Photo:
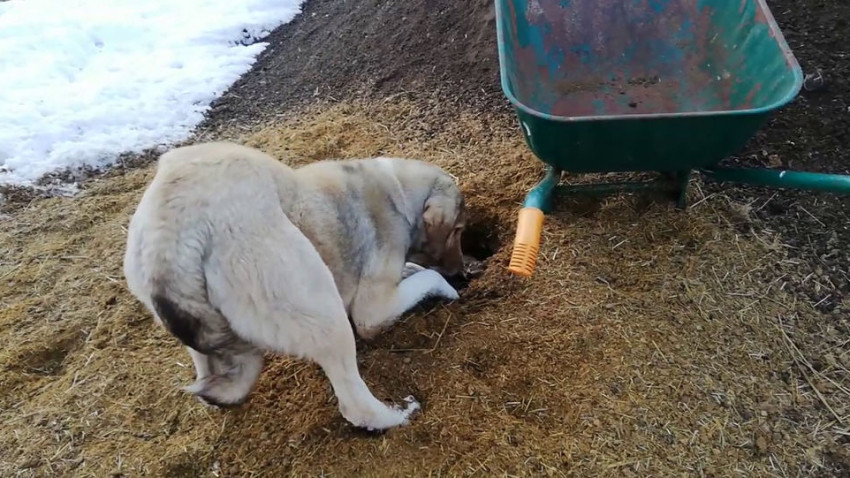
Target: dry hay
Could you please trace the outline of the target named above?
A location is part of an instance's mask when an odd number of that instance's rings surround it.
[[[565,201],[547,221],[539,269],[530,282],[513,278],[504,271],[518,202],[541,173],[541,165],[529,154],[511,118],[450,111],[438,105],[395,102],[319,106],[242,136],[241,140],[296,164],[329,156],[347,157],[389,154],[423,158],[441,164],[460,179],[476,218],[471,235],[495,250],[485,274],[463,291],[460,302],[425,306],[373,343],[360,345],[361,371],[377,396],[394,401],[411,392],[424,402],[424,412],[409,426],[374,438],[355,431],[339,416],[330,385],[315,365],[276,357],[269,363],[250,402],[234,411],[209,411],[177,389],[192,379],[191,361],[176,341],[156,327],[125,290],[120,270],[127,222],[153,169],[130,171],[90,183],[81,197],[36,200],[1,225],[0,331],[5,342],[0,354],[0,475],[39,475],[216,476],[304,474],[388,476],[482,474],[610,475],[614,476],[834,474],[847,464],[848,354],[846,318],[826,318],[782,290],[784,283],[806,275],[805,267],[787,259],[783,247],[768,234],[750,231],[747,211],[713,195],[683,214],[666,202],[654,203],[630,197]]]

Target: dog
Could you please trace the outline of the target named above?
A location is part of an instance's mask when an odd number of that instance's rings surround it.
[[[363,338],[373,337],[426,297],[456,300],[459,294],[445,279],[463,270],[461,238],[467,217],[463,197],[453,178],[438,167],[418,160],[385,157],[348,160],[328,160],[293,169],[258,150],[224,141],[176,148],[160,156],[155,174],[130,220],[123,270],[129,290],[170,333],[186,345],[196,369],[196,381],[185,389],[210,406],[233,406],[245,402],[263,370],[263,351],[312,360],[322,368],[331,383],[343,417],[357,427],[378,431],[406,424],[419,405],[413,396],[406,397],[404,406],[390,406],[375,398],[362,379],[357,368],[354,331]]]

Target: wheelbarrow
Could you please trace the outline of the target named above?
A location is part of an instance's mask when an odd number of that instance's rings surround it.
[[[533,153],[548,166],[546,175],[527,195],[521,209],[509,270],[520,276],[531,276],[535,267],[544,215],[550,211],[554,192],[594,192],[660,189],[669,191],[684,209],[690,172],[699,171],[715,180],[850,194],[849,176],[765,169],[719,167],[718,162],[742,149],[773,112],[797,97],[803,82],[802,72],[764,0],[495,0],[501,81],[503,91],[513,106],[526,142]],[[654,181],[560,185],[562,173],[652,172],[659,176]]]

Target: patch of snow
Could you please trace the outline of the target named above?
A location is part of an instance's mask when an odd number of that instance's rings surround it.
[[[44,175],[61,169],[85,167],[100,168],[112,164],[121,153],[134,153],[163,144],[167,145],[187,139],[213,101],[250,68],[267,43],[257,42],[277,26],[290,21],[301,11],[301,0],[17,0],[0,2],[0,184],[30,185]]]

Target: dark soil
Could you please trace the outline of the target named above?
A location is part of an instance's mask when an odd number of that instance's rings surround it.
[[[738,157],[729,159],[728,164],[843,174],[850,174],[850,160],[847,149],[850,127],[850,51],[846,40],[850,34],[850,3],[840,0],[810,0],[803,2],[788,0],[774,0],[770,6],[805,74],[821,71],[825,80],[823,87],[815,91],[803,90],[794,102],[779,112]],[[850,247],[850,214],[850,198],[835,195],[800,191],[756,188],[722,188],[736,199],[750,204],[756,217],[764,226],[780,233],[785,243],[793,248],[791,252],[811,265],[814,280],[795,286],[825,311],[832,311],[850,293]],[[722,191],[719,187],[713,186],[712,191]],[[836,314],[850,312],[838,310]]]
[[[318,99],[331,100],[408,94],[419,97],[436,95],[443,101],[487,108],[507,108],[507,102],[500,93],[494,7],[492,0],[429,0],[425,1],[383,0],[307,0],[301,15],[266,38],[270,45],[261,55],[251,72],[238,81],[214,106],[208,124],[212,126],[230,122],[251,120],[277,114],[295,105]]]

